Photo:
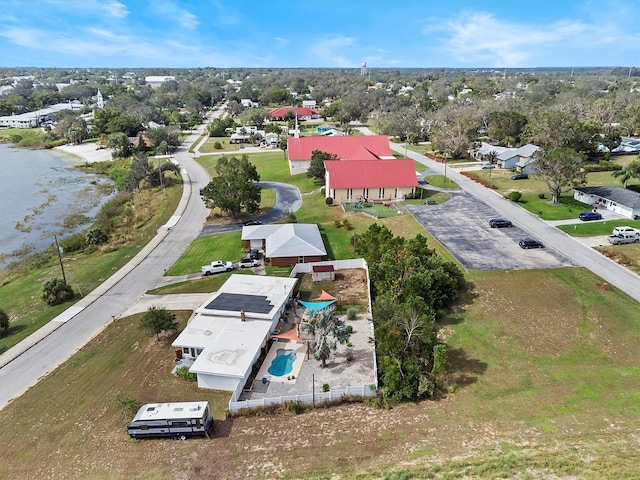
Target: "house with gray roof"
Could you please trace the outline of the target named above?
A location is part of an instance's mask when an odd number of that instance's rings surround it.
[[[278,225],[271,224],[267,225],[244,226],[241,238],[247,247],[254,249],[263,249],[265,257],[269,259],[272,266],[290,266],[299,263],[317,262],[323,260],[327,253],[317,225],[313,224],[284,224]]]
[[[627,218],[635,220],[640,219],[640,193],[627,189],[615,186],[604,186],[600,187],[579,187],[575,188],[574,199],[596,208],[605,208],[611,211],[619,214]]]
[[[516,149],[510,149],[498,154],[496,162],[500,168],[507,169],[515,168],[519,162],[523,165],[528,165],[531,161],[533,153],[539,149],[538,146],[531,144],[527,144]],[[523,173],[529,173],[528,171]]]

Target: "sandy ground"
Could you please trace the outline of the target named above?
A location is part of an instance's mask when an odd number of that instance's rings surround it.
[[[79,145],[68,145],[57,147],[55,148],[80,158],[90,163],[111,160],[111,149],[97,149],[96,144],[92,143],[84,143]]]

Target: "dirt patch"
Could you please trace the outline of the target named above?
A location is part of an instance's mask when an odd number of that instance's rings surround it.
[[[300,288],[301,299],[305,301],[309,301],[318,297],[323,290],[337,298],[339,306],[348,305],[367,305],[368,301],[368,297],[366,273],[364,269],[357,268],[353,269],[342,269],[336,272],[334,281],[314,282],[311,274],[306,274],[301,277]]]

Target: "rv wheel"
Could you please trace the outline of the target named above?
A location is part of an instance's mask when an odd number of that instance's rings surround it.
[[[182,435],[179,437],[181,441],[182,439],[183,441],[186,440],[186,436],[185,435]]]

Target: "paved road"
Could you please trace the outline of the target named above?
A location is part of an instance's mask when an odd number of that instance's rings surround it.
[[[0,356],[0,410],[12,399],[20,395],[61,364],[124,312],[147,290],[156,287],[165,272],[199,234],[208,212],[199,196],[199,189],[208,183],[210,176],[194,159],[189,149],[206,127],[202,126],[190,135],[174,154],[174,160],[181,165],[184,184],[183,194],[175,215],[165,226],[159,229],[157,236],[132,259],[128,264],[70,309],[68,316],[56,318],[23,342]],[[214,113],[214,117],[220,114],[219,110]]]
[[[640,276],[625,267],[621,266],[589,247],[558,229],[548,224],[535,215],[522,208],[493,191],[488,189],[455,171],[444,164],[433,161],[424,156],[408,150],[406,156],[419,162],[435,172],[444,175],[456,182],[464,191],[472,195],[479,201],[487,205],[496,212],[496,216],[502,217],[510,220],[530,236],[534,237],[542,241],[546,247],[554,250],[563,257],[569,259],[573,264],[587,268],[610,284],[616,287],[631,297],[640,302]],[[391,149],[399,153],[405,154],[405,145],[391,143]],[[370,135],[373,133],[365,127],[358,125],[358,129],[365,134]]]

